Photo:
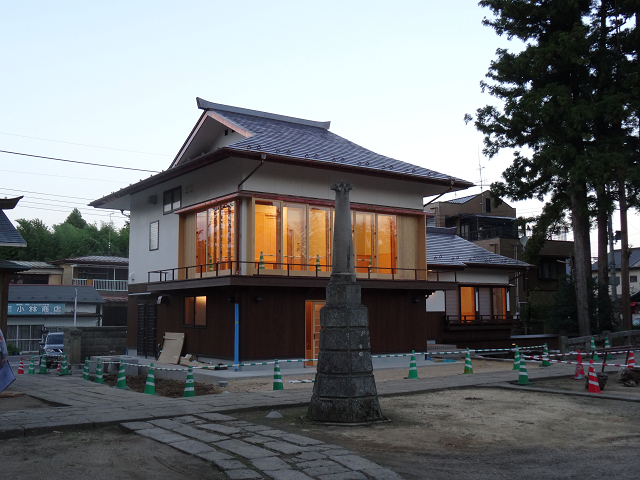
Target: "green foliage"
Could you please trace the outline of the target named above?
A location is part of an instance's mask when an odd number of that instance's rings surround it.
[[[18,355],[20,354],[20,350],[11,343],[9,342],[6,343],[8,355]]]
[[[107,255],[128,257],[129,237],[129,224],[118,230],[108,223],[102,223],[99,228],[96,224],[90,224],[85,221],[78,210],[74,209],[63,223],[55,225],[50,229],[39,219],[28,220],[22,219],[17,220],[17,230],[28,244],[26,248],[0,247],[0,258],[11,260],[38,261],[45,261],[82,256],[99,255]]]
[[[575,288],[571,277],[564,276],[558,279],[558,289],[554,292],[545,322],[547,329],[554,333],[569,334],[578,334],[577,309]],[[588,283],[589,293],[589,316],[591,320],[591,332],[596,334],[606,330],[611,331],[615,329],[613,310],[610,298],[606,295],[600,297],[596,294],[598,287],[595,279],[590,279]]]

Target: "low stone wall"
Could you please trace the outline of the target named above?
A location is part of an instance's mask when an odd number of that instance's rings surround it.
[[[64,350],[67,355],[68,362],[72,364],[78,364],[83,362],[85,358],[95,356],[124,355],[126,352],[126,342],[127,328],[118,326],[116,327],[93,327],[71,328],[64,328]]]

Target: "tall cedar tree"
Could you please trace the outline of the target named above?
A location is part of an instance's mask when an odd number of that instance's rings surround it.
[[[543,215],[555,220],[557,211],[570,209],[574,238],[574,264],[578,329],[581,335],[590,335],[587,279],[591,274],[589,234],[588,178],[589,150],[587,144],[592,123],[590,66],[585,60],[590,48],[589,26],[582,20],[590,15],[591,0],[551,0],[534,2],[523,0],[481,0],[480,5],[491,9],[495,17],[482,21],[499,35],[520,39],[524,44],[523,50],[515,54],[504,49],[497,49],[497,59],[493,61],[486,76],[488,80],[481,83],[483,89],[504,102],[502,111],[491,105],[478,109],[475,126],[484,136],[484,154],[493,157],[502,149],[514,149],[514,162],[503,174],[504,181],[491,186],[495,194],[517,200],[550,197],[552,201],[544,207]]]

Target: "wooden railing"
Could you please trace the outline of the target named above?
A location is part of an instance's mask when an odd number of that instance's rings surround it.
[[[517,322],[517,318],[510,314],[505,315],[456,315],[458,316],[448,315],[445,318],[447,327],[455,327],[462,328],[466,327],[501,326],[509,327],[515,325]]]

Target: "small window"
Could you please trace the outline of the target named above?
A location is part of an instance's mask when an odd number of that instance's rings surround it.
[[[638,282],[638,278],[637,275],[631,275],[630,278],[630,283],[636,283]]]
[[[485,210],[487,213],[491,213],[491,200],[490,198],[486,198],[485,201]]]
[[[149,232],[149,251],[158,250],[159,246],[159,221],[155,221],[150,223]]]
[[[181,207],[181,187],[178,187],[171,190],[164,192],[163,197],[163,210],[164,214],[173,212]]]
[[[206,296],[197,296],[195,297],[185,297],[185,312],[184,323],[185,325],[206,326]]]

